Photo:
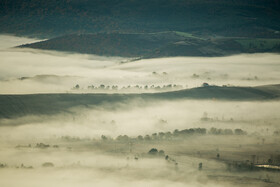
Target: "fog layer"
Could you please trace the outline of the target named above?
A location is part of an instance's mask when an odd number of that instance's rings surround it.
[[[127,59],[115,57],[102,57],[90,55],[73,54],[60,52],[10,48],[1,50],[0,53],[1,62],[0,67],[0,94],[40,93],[74,92],[73,88],[77,83],[80,89],[74,91],[76,92],[94,92],[87,87],[92,85],[97,86],[103,84],[106,86],[118,85],[118,88],[138,85],[144,87],[145,85],[152,86],[161,86],[169,84],[175,84],[180,85],[184,88],[197,87],[206,81],[210,84],[221,85],[251,86],[269,84],[275,84],[279,83],[280,62],[278,54],[252,54],[231,56],[227,57],[205,58],[178,57],[174,58],[147,59],[136,61],[129,61],[132,59]],[[5,36],[1,35],[1,41],[10,41],[10,36]],[[12,45],[16,42],[4,43],[2,49]],[[17,37],[13,40],[20,40]],[[25,41],[24,39],[19,41]]]
[[[30,115],[26,106],[19,99],[9,100],[11,96],[5,96],[8,102],[1,103],[1,114],[15,112],[15,107],[25,114],[18,117],[1,117],[0,122],[0,186],[16,187],[21,186],[31,187],[44,186],[103,186],[153,186],[228,187],[239,186],[270,187],[279,186],[279,170],[259,169],[257,164],[276,166],[280,164],[279,118],[280,104],[279,100],[261,101],[243,101],[175,99],[171,100],[158,98],[146,100],[140,97],[114,102],[107,101],[98,105],[83,104],[65,108],[56,113],[47,111],[53,108],[44,107],[45,113]],[[200,86],[205,82],[216,85],[252,86],[270,84],[279,84],[280,63],[278,54],[255,54],[213,58],[192,58],[186,57],[134,60],[115,57],[105,57],[28,49],[8,48],[21,42],[29,42],[33,39],[16,38],[9,36],[1,36],[2,44],[0,54],[0,94],[21,94],[69,92],[79,93],[96,92],[96,89],[88,89],[88,85],[103,86],[98,92],[120,92],[120,88],[130,86],[150,86],[144,91],[153,92],[150,88],[170,84],[182,85],[180,89]],[[43,106],[33,104],[34,95],[29,95],[31,106]],[[134,92],[143,92],[142,88],[136,87]],[[67,99],[60,98],[62,108]],[[16,102],[7,109],[6,103]],[[192,134],[198,128],[201,134]],[[115,89],[103,87],[117,85]],[[36,111],[43,108],[34,107]],[[186,132],[183,136],[178,132]],[[163,139],[160,134],[167,135]]]

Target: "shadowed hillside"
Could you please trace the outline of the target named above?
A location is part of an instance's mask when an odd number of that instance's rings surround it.
[[[147,58],[178,56],[222,56],[243,53],[274,52],[280,52],[280,39],[264,39],[242,38],[200,38],[188,33],[171,31],[169,32],[147,33],[110,33],[88,34],[75,34],[59,37],[44,41],[18,46],[21,47],[25,47],[39,49],[54,50],[72,52],[91,54],[106,56],[138,57]]]
[[[177,34],[174,32],[161,32],[163,33],[140,34],[126,34],[114,33],[108,34],[104,33],[94,34],[79,34],[68,35],[52,39],[45,41],[19,46],[22,47],[27,47],[31,48],[53,50],[74,52],[92,54],[111,56],[117,56],[134,57],[141,56],[149,54],[156,49],[169,44],[180,41],[185,39],[185,37]]]
[[[172,92],[142,94],[42,94],[20,95],[0,95],[0,118],[9,118],[18,117],[26,115],[55,114],[62,112],[70,112],[71,107],[92,107],[99,106],[108,107],[112,109],[118,106],[113,104],[128,102],[134,100],[139,100],[148,102],[152,101],[161,100],[190,99],[205,99],[226,100],[255,101],[278,99],[280,95],[280,85],[268,85],[270,86],[252,87],[228,87],[208,86]]]
[[[146,0],[78,0],[24,0],[0,0],[0,27],[1,33],[7,33],[20,35],[39,36],[47,37],[80,32],[84,33],[109,32],[115,31],[122,32],[149,32],[170,31],[175,30],[203,35],[215,34],[225,36],[279,38],[280,23],[279,25],[280,13],[280,5],[278,0],[214,0]]]

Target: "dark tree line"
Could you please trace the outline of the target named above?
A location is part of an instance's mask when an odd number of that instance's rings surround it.
[[[179,130],[177,129],[172,132],[164,132],[154,133],[150,135],[146,135],[142,136],[143,135],[139,135],[136,137],[130,137],[126,135],[120,135],[114,139],[107,137],[104,135],[101,136],[101,139],[105,141],[112,140],[118,141],[120,142],[137,141],[141,142],[142,141],[153,141],[164,140],[179,139],[183,139],[188,137],[193,136],[211,135],[247,135],[247,132],[241,129],[233,129],[235,130],[229,129],[221,129],[212,127],[209,131],[205,128],[194,128]]]

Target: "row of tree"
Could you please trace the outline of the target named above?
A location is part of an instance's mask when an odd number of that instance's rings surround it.
[[[130,137],[126,135],[119,135],[117,138],[116,136],[115,141],[125,142],[128,141],[145,141],[162,140],[179,139],[187,137],[194,135],[207,135],[205,134],[214,135],[247,135],[247,132],[241,129],[233,129],[235,130],[229,129],[224,129],[214,128],[214,127],[207,131],[207,129],[203,128],[192,128],[188,129],[180,130],[177,129],[172,132],[164,132],[154,133],[150,135],[143,135],[145,136],[140,135],[136,137]],[[102,134],[101,139],[105,141],[110,140],[114,140],[114,139],[111,138],[104,135],[103,136]]]
[[[88,86],[88,90],[112,90],[116,91],[121,90],[143,90],[141,89],[147,90],[151,89],[154,90],[158,90],[162,89],[164,90],[179,89],[183,89],[184,87],[182,85],[172,84],[165,85],[161,86],[151,85],[147,85],[143,86],[139,85],[131,85],[119,87],[118,85],[106,85],[102,84],[97,86],[96,85],[92,85]],[[78,84],[71,89],[75,90],[79,90],[80,89],[80,85]]]

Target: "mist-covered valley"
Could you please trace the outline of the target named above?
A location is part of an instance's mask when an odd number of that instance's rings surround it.
[[[243,54],[220,57],[176,57],[145,59],[100,56],[83,54],[14,47],[26,43],[39,41],[39,39],[33,39],[2,35],[0,74],[0,186],[155,186],[279,186],[280,146],[279,142],[280,78],[279,74],[280,70],[279,54],[272,53],[252,54]]]
[[[199,87],[204,83],[211,85],[224,86],[257,86],[275,84],[279,84],[279,54],[275,53],[244,54],[221,57],[176,57],[145,59],[135,60],[135,58],[114,57],[96,56],[94,55],[52,51],[26,48],[15,48],[11,47],[14,43],[16,47],[20,43],[32,42],[31,39],[2,35],[1,40],[11,42],[4,42],[0,52],[1,58],[0,80],[1,94],[21,94],[44,93],[117,93],[137,93],[179,90],[189,88]],[[38,41],[38,39],[34,39],[33,42]]]
[[[33,115],[8,119],[1,119],[1,129],[0,133],[1,147],[1,186],[18,186],[18,180],[24,186],[52,185],[67,186],[89,186],[93,184],[97,186],[140,186],[144,185],[161,186],[273,186],[279,186],[278,169],[261,167],[272,165],[277,166],[279,162],[279,105],[279,101],[258,102],[234,101],[186,100],[182,101],[167,101],[147,103],[143,101],[135,101],[112,106],[86,107],[73,108],[71,113],[62,113],[55,115]]]
[[[93,184],[97,186],[140,186],[144,185],[161,186],[251,186],[278,186],[279,182],[277,169],[258,168],[257,165],[279,164],[279,101],[258,102],[234,101],[185,100],[183,101],[165,101],[148,103],[144,101],[135,101],[107,106],[71,108],[72,113],[62,113],[55,115],[33,115],[8,119],[1,119],[1,129],[0,133],[1,143],[1,186],[18,186],[18,179],[23,186],[54,185],[65,186],[89,186]],[[153,147],[159,151],[151,152]]]

